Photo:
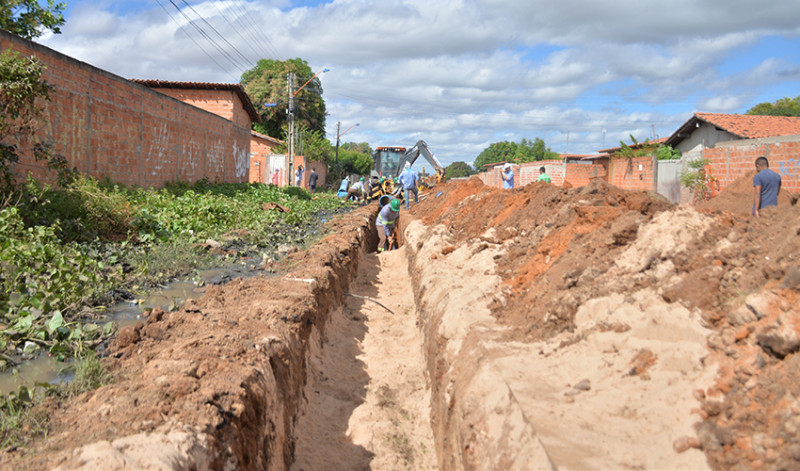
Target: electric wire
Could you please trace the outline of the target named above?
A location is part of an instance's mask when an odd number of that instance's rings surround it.
[[[196,15],[200,18],[202,22],[209,26],[214,33],[222,39],[239,57],[243,59],[245,64],[254,64],[254,62],[243,54],[221,34],[217,30],[217,29],[193,8],[186,0],[182,0],[185,5]]]
[[[259,36],[258,32],[262,30],[252,19],[251,17],[241,4],[233,0],[233,4],[241,13],[241,17],[243,22],[248,24],[252,27],[251,31],[255,31],[255,35],[258,37]],[[276,47],[275,47],[270,38],[269,35],[265,35],[264,37],[266,41],[268,49],[274,52],[275,57],[279,60],[283,60],[282,56]]]
[[[170,18],[187,37],[201,50],[222,70],[226,73],[226,74],[231,72],[225,68],[197,41],[189,34],[186,30],[171,14],[164,4],[162,4],[161,0],[156,0],[165,12]]]
[[[184,18],[190,24],[209,42],[215,47],[220,54],[226,59],[238,70],[242,70],[243,68],[241,64],[218,44],[198,25],[185,14],[173,0],[168,0]]]
[[[252,48],[253,52],[262,57],[262,58],[266,58],[270,57],[270,53],[264,48],[262,42],[252,34],[252,30],[245,28],[243,24],[239,19],[238,15],[235,15],[236,17],[235,21],[240,25],[236,27],[229,19],[227,14],[220,9],[219,4],[222,4],[227,10],[227,2],[211,2],[222,18],[226,21],[233,31],[245,31],[249,37],[248,45]]]

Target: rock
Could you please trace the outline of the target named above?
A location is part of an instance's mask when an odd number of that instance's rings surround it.
[[[782,288],[795,289],[795,290],[800,289],[800,270],[797,266],[793,266],[788,268],[782,282]]]
[[[683,436],[676,439],[673,443],[673,449],[678,453],[682,453],[691,448],[699,449],[701,446],[700,440],[696,437],[687,436]]]
[[[138,342],[141,338],[140,332],[143,326],[144,325],[140,322],[135,325],[130,326],[126,326],[121,329],[118,335],[116,340],[116,344],[118,348],[125,348],[129,346]]]
[[[217,248],[221,247],[221,243],[213,239],[209,239],[204,240],[203,246],[206,248]]]
[[[745,306],[753,312],[759,320],[767,316],[771,305],[776,305],[777,298],[774,294],[767,292],[759,292],[748,295],[745,300]]]
[[[763,348],[766,352],[779,358],[783,358],[787,355],[800,350],[800,315],[795,311],[780,313],[777,324],[766,326],[760,329],[756,337],[757,344]]]
[[[746,306],[744,305],[728,313],[727,319],[729,323],[733,326],[741,326],[758,320],[758,318],[754,312]]]
[[[587,391],[591,390],[591,383],[589,379],[584,379],[578,383],[574,386],[574,389],[582,391]]]

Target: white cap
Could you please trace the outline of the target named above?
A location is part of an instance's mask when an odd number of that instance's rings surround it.
[[[406,169],[410,168],[411,165],[410,162],[406,162],[404,166],[405,170]]]
[[[505,169],[511,168],[512,167],[511,163],[505,163],[503,167]]]

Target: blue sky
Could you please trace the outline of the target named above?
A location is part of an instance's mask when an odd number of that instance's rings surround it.
[[[695,112],[743,113],[757,103],[800,95],[800,25],[796,3],[742,0],[619,0],[611,1],[561,0],[557,2],[530,0],[427,0],[241,1],[86,1],[69,1],[62,34],[40,38],[42,44],[123,77],[205,82],[234,82],[259,59],[305,58],[313,70],[332,69],[320,76],[328,111],[327,134],[335,142],[337,121],[346,129],[359,122],[342,140],[368,143],[373,147],[388,145],[410,146],[422,138],[443,163],[469,162],[494,141],[541,138],[553,151],[589,154],[630,140],[669,136]],[[188,20],[210,33],[211,26],[225,36],[211,44]]]

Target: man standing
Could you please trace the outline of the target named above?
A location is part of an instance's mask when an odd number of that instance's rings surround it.
[[[317,184],[318,176],[316,172],[314,167],[313,166],[309,175],[309,187],[311,194],[315,193],[315,189]]]
[[[760,218],[760,209],[769,206],[777,206],[777,200],[781,185],[781,176],[777,173],[769,169],[769,164],[766,157],[762,156],[756,159],[755,164],[758,173],[753,177],[754,195],[753,214]]]
[[[411,170],[411,166],[408,162],[405,164],[404,171],[400,177],[400,183],[405,191],[405,201],[406,209],[409,210],[410,196],[410,192],[413,192],[415,205],[418,203],[418,189],[417,184],[419,177],[415,171]]]
[[[298,165],[296,173],[296,181],[295,183],[297,187],[302,187],[303,174],[304,170],[303,166],[302,165]]]
[[[390,202],[382,207],[376,219],[376,227],[379,237],[379,241],[377,249],[377,253],[392,249],[393,242],[388,242],[393,240],[396,228],[396,222],[399,216],[400,203],[398,199],[393,198]]]
[[[540,167],[539,172],[540,170],[540,174],[537,179],[537,182],[540,182],[551,183],[551,178],[544,172],[546,172],[546,168],[544,167]]]
[[[514,189],[514,174],[511,163],[505,163],[502,170],[501,175],[503,182],[503,189]]]

